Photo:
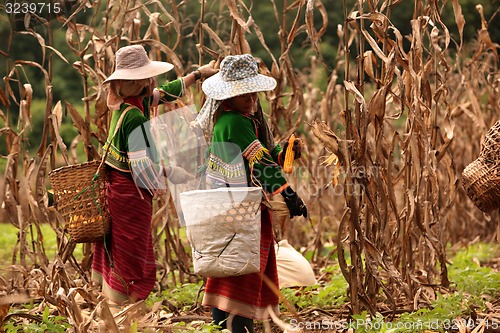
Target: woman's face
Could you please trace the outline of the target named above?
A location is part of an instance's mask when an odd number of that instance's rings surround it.
[[[144,87],[140,95],[144,97],[148,97],[152,96],[154,88],[156,88],[156,78],[152,77],[154,78],[145,79]]]
[[[258,94],[259,93],[255,92],[253,93],[249,93],[233,97],[229,99],[229,102],[234,106],[235,110],[243,114],[251,114],[254,110],[256,106],[256,103],[258,99]]]
[[[156,86],[156,82],[155,78],[147,78],[149,79],[135,80],[121,80],[114,83],[118,88],[118,92],[120,96],[125,97],[147,97],[152,96],[153,90]]]

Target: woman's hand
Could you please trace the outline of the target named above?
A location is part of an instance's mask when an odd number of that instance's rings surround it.
[[[214,59],[207,64],[202,66],[201,66],[196,70],[187,75],[183,78],[184,80],[185,87],[188,88],[198,80],[201,79],[205,79],[217,73],[219,69],[214,67],[216,63]]]
[[[294,140],[293,147],[292,149],[294,153],[294,159],[297,159],[301,157],[302,149],[302,140],[299,138],[298,138]],[[285,153],[289,145],[288,140],[283,144],[282,150],[283,148],[283,153]]]
[[[170,166],[165,167],[165,176],[166,176],[168,181],[169,181],[173,184],[178,184],[185,183],[195,178],[193,175],[188,173],[187,171],[180,167],[176,166],[172,166],[168,165]]]
[[[199,71],[201,75],[201,79],[205,79],[217,73],[218,73],[219,69],[214,67],[216,63],[215,60],[213,60],[208,63],[208,64],[201,66],[196,70]]]
[[[307,208],[303,201],[293,189],[289,186],[284,189],[281,193],[288,208],[290,213],[290,218],[297,216],[303,216],[307,218],[308,214]]]

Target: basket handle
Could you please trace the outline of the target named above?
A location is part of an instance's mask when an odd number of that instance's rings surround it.
[[[134,106],[130,105],[122,112],[122,113],[120,117],[114,130],[114,132],[111,138],[104,154],[98,167],[97,172],[98,173],[105,161],[109,152],[109,150],[111,146],[111,144],[119,129],[122,123],[126,113],[130,110],[134,108]]]

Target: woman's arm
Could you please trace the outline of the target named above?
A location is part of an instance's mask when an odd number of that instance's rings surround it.
[[[196,70],[188,74],[183,77],[177,79],[163,84],[157,87],[157,91],[160,93],[159,97],[154,97],[157,101],[157,103],[162,103],[171,102],[175,100],[184,94],[186,89],[188,88],[198,80],[207,78],[213,75],[218,72],[218,69],[214,69],[215,61],[212,61],[208,64],[200,67]]]
[[[215,68],[215,60],[212,60],[210,63],[199,67],[198,69],[183,77],[184,83],[186,88],[190,87],[193,84],[198,80],[203,79],[205,79],[217,73],[219,70]]]

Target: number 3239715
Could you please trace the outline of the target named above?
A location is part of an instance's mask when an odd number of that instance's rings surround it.
[[[59,2],[49,3],[37,2],[19,1],[11,1],[7,0],[5,4],[5,9],[7,14],[35,14],[50,13],[57,14],[62,11],[61,5]]]

